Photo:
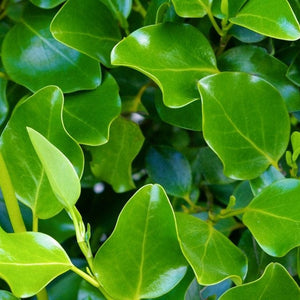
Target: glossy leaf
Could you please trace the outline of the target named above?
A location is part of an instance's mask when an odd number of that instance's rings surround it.
[[[18,297],[27,297],[35,295],[38,292],[52,280],[61,274],[67,271],[72,267],[72,263],[63,249],[55,240],[45,234],[34,232],[19,233],[7,234],[0,228],[0,242],[1,246],[0,259],[0,277],[4,279],[9,285],[14,295]]]
[[[113,121],[110,130],[110,137],[108,142],[104,145],[96,147],[90,147],[89,149],[92,155],[91,168],[94,175],[98,178],[112,185],[113,189],[117,192],[125,192],[135,187],[131,175],[131,164],[133,160],[139,152],[143,144],[144,138],[138,126],[134,123],[120,117]]]
[[[213,51],[206,39],[198,30],[191,26],[186,24],[165,23],[163,24],[153,25],[141,28],[134,32],[115,46],[112,52],[111,57],[113,65],[126,66],[137,70],[145,74],[158,84],[163,94],[163,100],[165,105],[169,107],[180,107],[199,99],[195,82],[205,76],[218,72]]]
[[[92,91],[86,91],[68,95],[65,97],[65,101],[63,117],[66,129],[77,142],[81,144],[85,144],[94,146],[103,144],[107,142],[109,137],[109,129],[111,122],[121,113],[121,102],[118,93],[118,87],[113,77],[108,72],[104,77],[104,81],[98,88]]]
[[[230,18],[235,16],[236,15],[247,0],[227,0],[228,4],[228,17]],[[214,0],[212,6],[212,11],[215,16],[222,19],[226,17],[224,13],[221,9],[222,2],[226,2],[223,0]]]
[[[81,188],[80,181],[76,172],[72,164],[64,154],[52,144],[42,135],[36,131],[31,128],[27,127],[28,134],[35,150],[41,162],[54,193],[57,197],[61,204],[68,208],[72,208],[77,201],[80,195]]]
[[[14,296],[14,295],[9,292],[2,290],[0,290],[0,299],[3,300],[18,300],[20,299]]]
[[[2,134],[1,141],[1,150],[9,172],[17,196],[20,201],[31,208],[34,214],[40,218],[49,218],[57,214],[63,208],[53,193],[43,167],[33,147],[25,127],[31,127],[38,131],[42,134],[68,157],[76,169],[79,176],[81,176],[83,165],[83,158],[82,151],[78,145],[66,132],[62,123],[63,93],[56,87],[50,86],[44,88],[25,100],[17,106],[5,129]]]
[[[298,22],[287,0],[270,0],[268,1],[254,0],[246,2],[246,3],[235,17],[231,18],[230,22],[247,28],[261,34],[279,39],[286,40],[296,40],[300,38],[300,27]]]
[[[296,111],[300,109],[300,94],[299,89],[286,78],[288,67],[279,60],[268,54],[264,48],[253,46],[241,46],[232,48],[224,53],[220,58],[218,62],[218,65],[222,71],[239,71],[258,76],[266,80],[277,88],[284,100],[289,111]]]
[[[132,5],[132,0],[99,0],[102,2],[107,5],[108,8],[112,8],[111,9],[114,13],[119,12],[121,12],[123,16],[127,18],[129,15],[131,11]]]
[[[71,92],[83,89],[94,89],[101,83],[101,75],[98,63],[94,60],[56,41],[52,36],[49,29],[50,24],[55,12],[51,11],[41,10],[32,6],[29,6],[20,22],[12,28],[6,36],[3,42],[2,53],[2,59],[5,70],[14,81],[26,87],[32,91],[36,91],[44,86],[53,84],[58,86],[65,92]]]
[[[111,12],[100,0],[87,0],[83,1],[79,0],[69,0],[58,13],[53,20],[51,26],[51,32],[57,40],[99,61],[107,66],[110,66],[110,53],[113,47],[121,38],[120,30],[119,30],[118,25]]]
[[[174,287],[183,277],[187,271],[186,262],[181,252],[177,239],[175,220],[174,213],[167,197],[163,189],[158,185],[147,185],[142,188],[127,202],[120,215],[115,229],[110,237],[99,250],[96,255],[94,262],[94,268],[95,274],[99,282],[110,296],[115,299],[130,299],[153,298],[164,294]]]
[[[256,32],[250,30],[244,27],[236,25],[234,25],[230,28],[229,33],[229,34],[233,36],[235,38],[244,43],[257,43],[262,41],[267,37]]]
[[[55,7],[64,2],[66,0],[30,0],[33,4],[41,8],[50,9]]]
[[[274,183],[268,187],[264,189],[261,193],[256,196],[248,206],[243,216],[243,221],[264,251],[270,255],[275,256],[283,256],[290,250],[300,245],[300,233],[298,229],[300,222],[300,207],[299,203],[300,181],[295,179],[285,179]]]
[[[177,14],[182,17],[193,17],[197,18],[202,17],[206,15],[207,11],[210,7],[213,1],[211,0],[172,0],[173,3]]]
[[[241,300],[248,299],[246,300],[267,299],[299,299],[300,292],[299,288],[297,284],[289,274],[284,267],[277,263],[272,263],[267,266],[263,275],[257,280],[250,283],[235,287],[230,289],[219,298],[221,300]]]
[[[5,120],[7,116],[9,108],[7,100],[6,91],[7,84],[7,80],[0,78],[0,124],[2,124]]]
[[[229,278],[237,282],[241,283],[247,272],[247,260],[245,255],[228,239],[209,224],[193,216],[177,212],[176,217],[178,228],[179,239],[183,253],[193,269],[199,283],[203,285],[212,285]]]
[[[227,72],[207,77],[199,81],[199,88],[202,98],[203,124],[203,130],[205,139],[211,148],[218,154],[224,165],[224,174],[229,177],[237,179],[251,179],[258,176],[271,164],[276,166],[279,159],[283,154],[286,149],[289,138],[289,117],[283,100],[278,91],[271,85],[258,77],[249,75],[245,73],[235,73]],[[243,89],[239,88],[243,85]]]
[[[291,135],[291,141],[293,149],[293,156],[292,154],[293,161],[296,161],[300,154],[300,132],[296,131]]]
[[[181,153],[170,147],[160,146],[161,147],[150,148],[146,157],[146,164],[147,170],[152,181],[161,185],[162,185],[168,194],[180,197],[188,197],[191,189],[192,181],[191,169],[188,161]]]

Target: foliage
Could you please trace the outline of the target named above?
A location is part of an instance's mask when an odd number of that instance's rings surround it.
[[[0,299],[6,299],[123,300],[154,299],[169,300],[214,299],[231,300],[254,299],[299,299],[300,250],[300,158],[300,43],[300,0],[66,0],[3,0],[0,4],[0,123],[1,127],[0,158]]]

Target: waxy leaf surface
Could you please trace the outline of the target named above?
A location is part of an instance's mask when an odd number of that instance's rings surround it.
[[[225,175],[237,179],[251,179],[256,177],[265,171],[270,164],[276,166],[279,159],[283,154],[288,144],[290,127],[289,122],[289,118],[285,104],[280,94],[274,87],[264,80],[258,77],[243,73],[226,72],[207,77],[199,81],[199,88],[202,98],[203,124],[203,130],[205,139],[210,147],[214,150],[223,162]]]
[[[109,137],[109,129],[111,122],[121,113],[121,101],[118,92],[118,86],[113,77],[108,72],[104,77],[102,84],[96,89],[92,91],[84,91],[72,94],[66,95],[65,100],[63,116],[64,122],[66,129],[70,134],[78,143],[90,145],[94,146],[103,144],[107,142]]]
[[[48,9],[53,8],[64,2],[66,0],[30,0],[33,4],[41,8],[43,8]]]
[[[132,5],[132,0],[99,0],[110,8],[114,14],[117,14],[119,12],[121,12],[124,17],[127,18],[129,15],[131,11]]]
[[[143,298],[153,298],[164,294],[173,288],[184,276],[187,269],[185,260],[181,252],[177,237],[175,219],[173,211],[168,199],[162,187],[158,185],[147,185],[140,189],[127,203],[119,216],[114,232],[98,251],[94,261],[94,268],[95,274],[99,282],[113,299],[126,300],[137,300]]]
[[[163,24],[153,25],[141,28],[134,32],[115,46],[111,54],[112,64],[117,65],[130,67],[143,73],[149,77],[158,84],[163,94],[163,100],[165,105],[171,107],[180,107],[199,99],[196,82],[203,77],[218,72],[214,53],[210,45],[202,33],[192,26],[185,24],[165,23]]]
[[[252,200],[243,216],[243,221],[264,251],[270,255],[275,256],[283,256],[290,250],[300,245],[300,233],[299,229],[300,223],[300,206],[299,201],[300,185],[300,181],[296,179],[285,179],[274,183],[265,189]]]
[[[255,0],[251,0],[246,3],[235,17],[231,18],[230,22],[247,28],[261,34],[279,39],[286,40],[296,40],[300,38],[300,29],[299,24],[287,0],[271,0],[267,1]]]
[[[25,13],[21,21],[10,30],[3,41],[2,54],[2,59],[5,70],[14,81],[26,87],[32,91],[36,91],[41,88],[47,85],[57,85],[65,92],[71,92],[83,89],[94,89],[101,83],[101,74],[99,64],[94,60],[58,42],[52,37],[49,27],[55,11],[41,10],[35,7],[30,6]]]
[[[140,130],[139,126],[134,123],[123,118],[120,117],[114,120],[110,128],[110,134],[109,141],[104,145],[89,148],[92,155],[91,168],[94,175],[98,178],[112,185],[113,189],[117,192],[124,192],[134,188],[135,186],[132,179],[131,170],[131,164],[133,160],[139,152],[143,144],[144,138]]]
[[[299,299],[300,293],[299,287],[283,266],[277,263],[270,263],[266,268],[264,273],[258,280],[239,286],[230,289],[222,295],[219,299],[222,300],[241,300],[248,299],[246,300],[269,299]]]
[[[193,269],[198,282],[203,285],[212,285],[229,278],[237,282],[241,283],[247,272],[247,259],[243,252],[234,245],[231,241],[218,231],[211,225],[193,216],[181,213],[176,213],[176,219],[178,227],[178,232],[181,248],[186,258]]]
[[[73,166],[66,156],[58,149],[52,144],[42,135],[33,129],[28,127],[27,129],[30,139],[37,154],[45,170],[47,177],[55,195],[56,195],[58,199],[65,207],[70,208],[74,206],[80,195],[81,188],[80,181],[76,172]]]
[[[33,147],[28,135],[26,128],[27,126],[33,128],[42,134],[61,151],[65,154],[75,167],[79,176],[81,176],[83,165],[83,158],[82,151],[78,145],[66,132],[62,123],[63,95],[60,89],[53,86],[49,86],[40,90],[30,97],[25,100],[15,108],[14,112],[2,134],[1,141],[1,150],[5,161],[17,196],[20,201],[31,208],[34,214],[40,218],[49,218],[57,214],[63,208],[53,193],[44,169]]]
[[[202,17],[206,15],[207,11],[210,7],[212,2],[214,2],[211,0],[172,0],[173,3],[177,14],[182,17],[193,17],[197,18]]]
[[[0,78],[0,124],[1,124],[5,121],[9,108],[7,100],[6,91],[7,84],[7,80]]]
[[[0,299],[3,300],[18,300],[20,299],[14,296],[14,295],[7,291],[1,290],[0,293]]]
[[[9,285],[15,295],[19,297],[28,297],[36,294],[52,280],[61,274],[69,270],[72,266],[72,264],[62,247],[52,238],[42,233],[32,232],[7,234],[0,228],[0,242],[1,246],[0,259],[0,277],[4,279]]]
[[[106,65],[106,66],[110,66],[110,53],[115,44],[121,39],[120,31],[118,25],[111,12],[100,0],[87,0],[83,1],[79,0],[69,0],[58,13],[53,20],[51,26],[51,31],[54,37],[61,42],[79,51],[84,53]]]

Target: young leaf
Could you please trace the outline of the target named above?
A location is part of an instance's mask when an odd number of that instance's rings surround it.
[[[74,206],[80,195],[81,188],[80,181],[76,172],[73,166],[66,156],[43,136],[39,133],[31,128],[28,127],[27,130],[32,143],[35,150],[45,170],[46,174],[54,193],[58,199],[65,207],[70,208]]]
[[[11,79],[33,91],[35,91],[47,85],[57,85],[65,92],[71,92],[83,89],[94,89],[101,83],[101,74],[99,64],[94,60],[56,41],[52,36],[49,29],[50,23],[54,15],[54,11],[42,10],[30,5],[25,12],[21,21],[13,27],[5,37],[2,49],[2,61],[5,69]]]
[[[286,40],[296,40],[300,38],[300,27],[298,22],[287,0],[270,0],[266,1],[256,0],[251,0],[246,3],[235,17],[231,18],[229,22],[245,27],[261,34],[279,39]]]
[[[135,123],[134,123],[120,117],[113,121],[110,130],[110,137],[108,142],[104,145],[96,147],[88,147],[92,155],[91,168],[94,175],[98,178],[112,185],[113,189],[117,192],[125,192],[135,187],[131,177],[131,164],[133,160],[139,152],[143,144],[144,138],[139,128]]]
[[[94,262],[94,269],[96,277],[107,293],[114,299],[125,300],[137,300],[143,298],[154,298],[164,294],[174,287],[184,276],[187,269],[185,260],[178,244],[174,214],[168,199],[163,189],[158,185],[147,185],[142,188],[127,202],[120,215],[114,231],[107,241],[102,246],[97,253]]]
[[[34,232],[17,233],[9,234],[0,229],[0,243],[1,247],[0,256],[0,277],[4,279],[9,285],[14,295],[18,297],[29,297],[36,294],[52,280],[61,274],[67,271],[72,267],[72,263],[63,249],[53,238],[42,233]]]
[[[126,66],[137,70],[145,74],[158,84],[163,94],[163,100],[165,105],[171,107],[180,107],[199,99],[199,95],[197,92],[196,81],[205,76],[218,72],[214,53],[210,45],[202,33],[190,25],[186,24],[165,23],[163,24],[153,25],[141,28],[134,32],[115,46],[112,52],[111,57],[113,65]]]
[[[239,249],[227,238],[215,229],[209,224],[193,216],[180,213],[175,214],[178,227],[178,233],[181,246],[183,253],[193,269],[198,282],[203,285],[212,285],[229,278],[237,282],[241,283],[247,272],[247,259],[243,252]]]
[[[292,133],[291,137],[291,141],[293,149],[293,153],[292,157],[293,161],[296,161],[298,158],[300,154],[300,132],[296,131]]]
[[[48,9],[50,9],[55,7],[64,2],[66,0],[30,0],[33,4],[41,8]]]
[[[182,17],[196,18],[200,18],[206,15],[207,11],[210,7],[213,0],[172,0],[173,3],[177,14]]]
[[[228,15],[226,16],[223,11],[222,13],[221,6],[222,8],[222,2],[224,2],[224,0],[214,0],[212,5],[212,9],[213,15],[217,16],[219,18],[224,19],[222,18],[228,17],[230,18],[235,16],[247,0],[228,0]]]
[[[110,66],[110,53],[115,44],[121,39],[120,31],[118,25],[111,12],[100,0],[87,0],[83,1],[79,0],[69,0],[66,3],[54,18],[51,24],[51,32],[56,39],[61,42],[99,61],[107,66]]]
[[[222,300],[242,300],[247,299],[247,300],[268,299],[299,299],[300,290],[297,284],[289,274],[284,267],[277,263],[270,263],[266,268],[264,273],[258,280],[239,286],[230,289],[222,295],[219,299]]]
[[[288,144],[290,127],[289,117],[283,100],[278,91],[263,79],[243,73],[226,72],[206,77],[199,81],[199,88],[202,98],[203,124],[203,131],[205,139],[211,148],[218,154],[224,165],[224,174],[229,177],[237,179],[251,179],[258,176],[271,164],[276,166],[279,159],[283,154]]]
[[[243,221],[264,251],[270,255],[275,256],[282,256],[295,247],[300,246],[300,232],[298,229],[300,225],[300,206],[299,201],[300,185],[300,181],[295,179],[284,179],[274,183],[265,189],[252,200],[243,216]]]

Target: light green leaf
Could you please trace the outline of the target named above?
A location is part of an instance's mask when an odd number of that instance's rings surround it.
[[[55,195],[56,195],[59,201],[67,208],[72,208],[77,201],[80,195],[81,188],[80,181],[76,172],[72,164],[64,154],[52,144],[42,135],[36,131],[31,128],[27,127],[28,134],[35,150],[45,170],[47,177]]]
[[[50,9],[55,7],[64,2],[66,0],[30,0],[33,4],[41,8]]]
[[[5,120],[7,116],[9,109],[8,103],[7,101],[6,90],[7,84],[7,80],[0,78],[0,124],[2,124]]]
[[[239,286],[230,289],[221,296],[219,300],[241,300],[248,299],[246,300],[269,299],[299,299],[300,295],[300,291],[298,286],[296,282],[292,278],[284,267],[277,263],[270,263],[266,268],[264,273],[258,280]]]
[[[300,27],[298,22],[287,0],[271,0],[267,1],[255,0],[251,0],[246,3],[235,17],[231,18],[230,22],[247,28],[261,34],[279,39],[286,40],[296,40],[300,38]]]
[[[277,163],[279,159],[283,154],[288,144],[290,127],[289,117],[283,100],[278,91],[271,85],[261,78],[244,73],[226,72],[207,77],[199,81],[199,88],[202,98],[203,124],[203,131],[205,139],[211,148],[215,151],[222,161],[224,166],[224,174],[229,177],[237,179],[251,179],[257,177],[271,164],[277,167]]]
[[[247,259],[243,252],[239,249],[227,238],[209,224],[193,216],[181,213],[176,213],[176,219],[178,227],[178,232],[181,248],[186,258],[193,269],[198,282],[203,285],[210,285],[215,284],[228,278],[232,279],[234,282],[241,283],[247,272]]]
[[[156,183],[162,185],[168,194],[173,195],[179,197],[188,197],[191,189],[192,181],[191,169],[188,161],[181,153],[170,147],[161,146],[159,147],[154,147],[150,148],[147,154],[146,159],[146,167],[151,180]]]
[[[132,5],[132,0],[99,0],[102,2],[109,8],[111,8],[112,12],[116,13],[121,12],[124,17],[127,18],[129,15],[131,11]]]
[[[143,144],[144,138],[138,126],[134,123],[123,118],[120,117],[113,121],[110,130],[110,137],[108,142],[104,145],[96,147],[88,147],[92,155],[91,168],[94,175],[98,178],[112,185],[113,189],[117,192],[124,192],[134,188],[135,186],[132,180],[131,173],[131,164],[133,160],[139,152]]]
[[[299,229],[300,223],[300,206],[299,201],[300,185],[300,181],[296,179],[285,179],[276,182],[266,188],[252,200],[243,216],[243,221],[264,251],[270,255],[275,256],[283,256],[290,250],[300,245],[300,233]]]
[[[54,15],[55,11],[42,10],[30,5],[25,12],[21,21],[10,30],[3,41],[2,54],[2,59],[4,67],[11,79],[33,91],[35,91],[47,85],[57,85],[65,92],[71,92],[83,89],[94,89],[101,83],[101,74],[99,64],[94,60],[56,41],[52,36],[49,29],[50,23]]]
[[[228,17],[230,18],[235,16],[247,0],[228,0]],[[212,6],[212,11],[215,17],[216,16],[222,19],[226,17],[224,13],[221,10],[221,3],[225,1],[221,0],[214,0]]]
[[[94,268],[95,274],[99,282],[110,296],[114,299],[125,300],[137,300],[143,298],[154,298],[163,295],[174,287],[184,276],[187,269],[186,262],[181,252],[177,238],[175,218],[172,208],[164,191],[159,185],[147,185],[142,188],[127,202],[120,215],[114,231],[107,241],[104,243],[97,253],[94,262]]]
[[[293,149],[293,156],[292,154],[293,161],[296,161],[298,157],[300,154],[300,132],[299,132],[296,131],[292,133],[291,137],[291,141]]]
[[[81,148],[78,145],[66,132],[62,123],[63,95],[59,88],[52,86],[43,88],[32,96],[21,102],[15,109],[8,123],[1,136],[1,150],[5,161],[17,196],[19,200],[32,209],[33,214],[43,219],[52,217],[58,213],[62,208],[62,206],[54,195],[44,170],[29,138],[26,127],[31,127],[38,131],[42,134],[61,151],[72,163],[76,169],[80,178],[83,168],[83,156]]]
[[[14,295],[18,297],[29,297],[34,295],[37,293],[51,281],[61,274],[67,271],[72,267],[72,263],[63,249],[53,238],[42,233],[34,232],[19,233],[7,234],[0,228],[0,242],[1,246],[0,257],[0,277],[4,279],[9,285]]]
[[[267,53],[265,49],[260,47],[246,45],[232,48],[224,53],[218,60],[218,65],[222,71],[239,71],[258,76],[266,80],[277,88],[284,100],[289,111],[296,111],[300,110],[300,93],[298,88],[286,78],[286,75],[288,68],[284,63]]]
[[[203,17],[207,12],[209,10],[213,0],[172,0],[173,3],[177,14],[182,17],[187,17],[196,18]]]
[[[158,84],[163,94],[163,100],[165,105],[171,107],[180,107],[199,99],[199,95],[197,92],[196,81],[210,74],[218,73],[214,53],[210,45],[202,33],[189,24],[163,23],[164,24],[153,25],[141,28],[134,32],[115,46],[112,52],[111,57],[113,65],[126,66],[137,70],[145,74]]]
[[[20,299],[14,296],[14,295],[9,292],[2,290],[0,292],[0,299],[3,300],[18,300]]]
[[[57,40],[99,61],[107,66],[110,66],[110,53],[113,47],[121,38],[120,30],[119,30],[118,25],[111,12],[100,0],[87,0],[83,1],[79,0],[69,0],[66,3],[54,18],[51,24],[51,32]]]
[[[108,73],[105,74],[103,83],[96,89],[92,91],[79,92],[75,94],[70,94],[65,97],[64,113],[63,117],[66,129],[75,140],[79,143],[95,146],[103,144],[108,141],[110,123],[121,113],[121,101],[118,92],[118,85],[112,76]]]

